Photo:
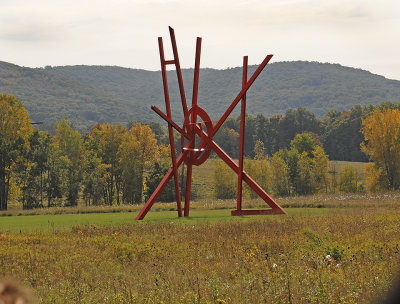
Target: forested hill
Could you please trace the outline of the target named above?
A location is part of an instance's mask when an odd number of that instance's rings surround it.
[[[66,78],[44,70],[27,68],[4,62],[0,62],[0,94],[10,94],[16,96],[23,102],[31,117],[35,121],[44,121],[44,129],[52,129],[54,123],[64,118],[68,119],[76,129],[83,131],[96,122],[106,122],[115,123],[127,121],[140,117],[148,121],[150,118],[147,107],[137,104],[134,109],[125,99],[115,95],[106,93],[100,88],[96,88],[70,78]]]
[[[335,64],[328,64],[296,61],[298,62],[281,62],[269,64],[256,81],[248,93],[248,113],[269,116],[276,114],[284,114],[287,109],[292,108],[304,107],[319,116],[323,116],[328,110],[335,109],[342,111],[351,109],[354,105],[378,104],[383,101],[400,101],[400,81],[390,80],[363,70],[346,67]],[[89,66],[67,66],[61,67],[45,68],[49,72],[73,79],[121,97],[134,104],[147,105],[154,104],[160,106],[163,110],[163,100],[161,73],[117,67]],[[202,69],[200,73],[199,103],[214,119],[218,119],[241,89],[241,67],[223,70]],[[181,109],[175,71],[168,71],[173,112]],[[191,93],[193,77],[193,69],[183,69],[183,75],[188,101],[191,100]],[[249,76],[257,67],[251,66]],[[182,117],[178,111],[177,118]]]
[[[81,130],[96,121],[114,123],[140,120],[146,122],[159,119],[149,108],[152,103],[164,110],[164,101],[160,71],[149,71],[108,66],[73,66],[47,67],[43,69],[31,69],[0,62],[0,92],[15,95],[24,103],[33,119],[52,122],[64,117],[70,120],[76,128]],[[355,105],[376,104],[386,101],[400,101],[400,81],[387,79],[363,70],[344,67],[339,65],[296,61],[298,62],[281,62],[269,64],[256,81],[248,93],[247,109],[249,114],[262,114],[266,116],[283,113],[290,108],[304,107],[322,117],[329,109],[348,110]],[[213,119],[218,119],[241,89],[241,68],[232,68],[227,70],[202,69],[200,73],[199,105],[207,110]],[[182,121],[181,107],[175,71],[168,71],[173,114],[176,121]],[[190,104],[193,75],[193,69],[183,69],[183,75],[188,103]],[[257,66],[250,66],[249,76]]]

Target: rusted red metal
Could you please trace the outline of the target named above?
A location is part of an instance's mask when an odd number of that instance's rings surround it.
[[[241,210],[242,204],[242,183],[243,169],[244,147],[245,125],[245,120],[246,98],[246,94],[242,95],[241,110],[240,133],[239,157],[238,163],[239,163],[238,183],[237,194],[237,210]],[[244,88],[247,82],[248,57],[249,56],[244,56],[243,61],[243,66],[242,85],[242,89]]]
[[[181,199],[179,185],[179,180],[177,168],[176,155],[174,140],[173,130],[171,125],[168,125],[169,138],[170,142],[171,155],[175,189],[177,203],[178,213],[179,218],[182,216],[182,212]],[[171,118],[171,110],[169,96],[166,68],[167,61],[165,61],[163,42],[162,37],[159,37],[158,40],[162,75],[164,92],[166,108],[167,116],[169,118]]]
[[[178,216],[182,216],[181,200],[180,193],[178,175],[177,171],[180,165],[186,164],[187,168],[184,212],[184,216],[189,216],[192,175],[193,165],[200,165],[206,161],[212,149],[238,176],[237,209],[232,211],[230,215],[287,214],[243,169],[246,99],[246,93],[272,57],[272,55],[267,56],[249,79],[247,79],[248,56],[243,57],[243,68],[242,89],[222,116],[215,126],[205,110],[197,105],[198,93],[201,47],[201,38],[197,37],[192,99],[192,105],[188,110],[174,31],[170,26],[169,28],[174,59],[165,61],[164,54],[163,41],[161,37],[158,38],[166,109],[167,115],[155,106],[150,107],[168,123],[168,128],[171,151],[172,166],[137,216],[135,220],[142,220],[151,208],[173,176],[177,203]],[[239,159],[238,164],[215,143],[213,137],[239,102],[241,100],[241,113]],[[176,69],[184,117],[183,127],[172,121],[166,70],[167,64],[174,64]],[[242,187],[243,181],[269,205],[272,209],[254,210],[242,210]],[[181,134],[181,154],[176,158],[173,132],[173,128]]]

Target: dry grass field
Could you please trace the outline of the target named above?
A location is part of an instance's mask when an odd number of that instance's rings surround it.
[[[229,210],[233,208],[235,201],[194,201],[191,217],[178,219],[173,204],[156,204],[144,221],[135,222],[134,217],[139,206],[126,207],[123,211],[112,208],[42,209],[34,215],[30,212],[2,213],[0,217],[0,277],[11,276],[33,289],[40,303],[369,303],[384,296],[400,267],[400,196],[397,192],[373,195],[322,195],[278,200],[289,213],[284,216],[258,216],[230,217]],[[259,200],[245,202],[250,207],[262,205]]]

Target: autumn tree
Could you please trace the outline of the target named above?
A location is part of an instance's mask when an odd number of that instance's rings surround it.
[[[279,151],[272,156],[270,161],[272,174],[271,183],[272,192],[276,195],[281,196],[289,196],[292,192],[292,188],[289,177],[289,169],[286,163],[281,156]]]
[[[216,198],[221,199],[230,199],[236,197],[237,183],[237,174],[232,174],[232,170],[220,159],[216,159],[214,162],[214,186],[215,194]]]
[[[144,178],[145,170],[149,169],[154,165],[154,161],[158,158],[158,150],[157,141],[154,133],[149,126],[137,122],[127,133],[122,144],[121,145],[119,154],[125,186],[125,191],[132,191],[127,189],[138,188],[138,194],[135,198],[131,196],[131,200],[135,199],[135,202],[141,202],[144,194]]]
[[[271,169],[269,157],[266,155],[265,150],[264,144],[261,140],[257,140],[255,144],[254,153],[255,155],[254,160],[249,159],[245,159],[244,164],[245,171],[258,183],[261,188],[268,192],[271,190],[272,171]],[[257,198],[258,196],[252,189],[245,184],[245,190],[250,193],[250,198]]]
[[[320,191],[328,193],[329,189],[329,185],[331,184],[331,178],[329,174],[329,160],[327,155],[324,150],[321,146],[317,145],[314,151],[313,152],[313,156],[314,168],[313,173],[315,182],[318,189]]]
[[[343,192],[350,193],[362,192],[364,189],[364,187],[361,181],[361,176],[358,172],[353,166],[349,165],[348,164],[340,174],[339,179],[339,190]]]
[[[29,116],[22,103],[18,99],[13,96],[7,95],[0,95],[0,210],[7,210],[8,204],[8,197],[10,181],[12,171],[12,167],[17,158],[22,156],[29,148],[29,137],[33,130]]]
[[[369,168],[370,171],[374,169],[376,174],[370,174],[366,176],[375,176],[375,180],[380,180],[381,186],[386,184],[388,189],[400,189],[400,111],[397,109],[382,109],[376,108],[373,114],[362,120],[362,132],[364,136],[365,142],[362,143],[362,149],[374,163],[373,167]]]

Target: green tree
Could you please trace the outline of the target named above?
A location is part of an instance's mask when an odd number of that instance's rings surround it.
[[[150,172],[149,176],[146,178],[145,199],[149,198],[150,196],[156,189],[170,168],[171,166],[170,147],[162,145],[159,148],[160,152],[159,155],[160,155],[159,159],[155,162],[154,166]],[[176,200],[175,189],[173,179],[171,179],[157,200],[164,202],[171,202]],[[185,192],[185,186],[184,177],[186,177],[181,175],[184,174],[183,165],[182,163],[182,170],[178,170],[181,192],[183,196]]]
[[[323,191],[327,192],[329,183],[328,164],[328,158],[317,139],[310,133],[300,133],[291,141],[291,150],[281,150],[274,154],[272,165],[273,170],[280,178],[275,180],[273,190],[282,195],[296,194],[305,195]]]
[[[82,180],[83,186],[83,196],[86,205],[100,205],[104,203],[104,190],[107,185],[108,176],[109,172],[109,165],[102,163],[101,158],[98,157],[95,151],[91,150],[85,150],[83,161],[83,176]]]
[[[80,133],[72,128],[69,123],[69,122],[64,119],[57,123],[56,124],[56,134],[54,138],[54,143],[56,147],[61,153],[61,154],[65,159],[64,163],[68,174],[67,179],[66,199],[69,206],[77,206],[78,202],[81,178],[82,178],[82,141]]]
[[[229,155],[234,158],[237,158],[239,154],[239,139],[240,141],[239,133],[233,129],[223,126],[216,134],[214,139],[219,146]]]
[[[305,132],[303,133],[297,134],[290,144],[292,149],[296,149],[301,155],[304,151],[305,152],[310,156],[312,156],[317,144],[316,140],[314,139],[310,133]]]
[[[47,191],[47,179],[45,174],[48,169],[48,162],[50,147],[51,137],[48,132],[41,132],[35,129],[29,138],[30,149],[26,152],[24,156],[17,159],[15,168],[18,182],[21,189],[21,198],[23,209],[30,209],[43,206],[44,195]]]
[[[321,136],[324,148],[330,159],[352,161],[367,161],[365,154],[361,151],[360,147],[363,137],[361,130],[362,117],[363,117],[365,111],[359,106],[355,106],[349,111],[340,112],[336,110],[329,111],[322,119],[322,124],[324,128],[324,132]]]
[[[47,203],[48,207],[54,206],[54,199],[60,200],[63,198],[63,194],[67,192],[68,186],[68,169],[70,165],[70,161],[67,156],[65,156],[57,144],[53,141],[50,145],[49,150],[48,164],[47,177]]]
[[[8,206],[8,198],[11,174],[13,165],[17,158],[23,156],[29,149],[29,137],[33,130],[28,114],[21,102],[13,96],[7,95],[0,95],[0,210],[7,210]]]
[[[120,165],[120,159],[118,153],[127,131],[121,125],[113,126],[107,123],[103,124],[97,124],[92,127],[91,131],[86,140],[85,145],[88,149],[95,151],[97,155],[101,160],[102,163],[107,165],[107,172],[108,170],[106,187],[104,190],[104,201],[111,206],[114,201],[114,197],[116,197],[117,206],[120,204],[121,180],[122,169]]]

